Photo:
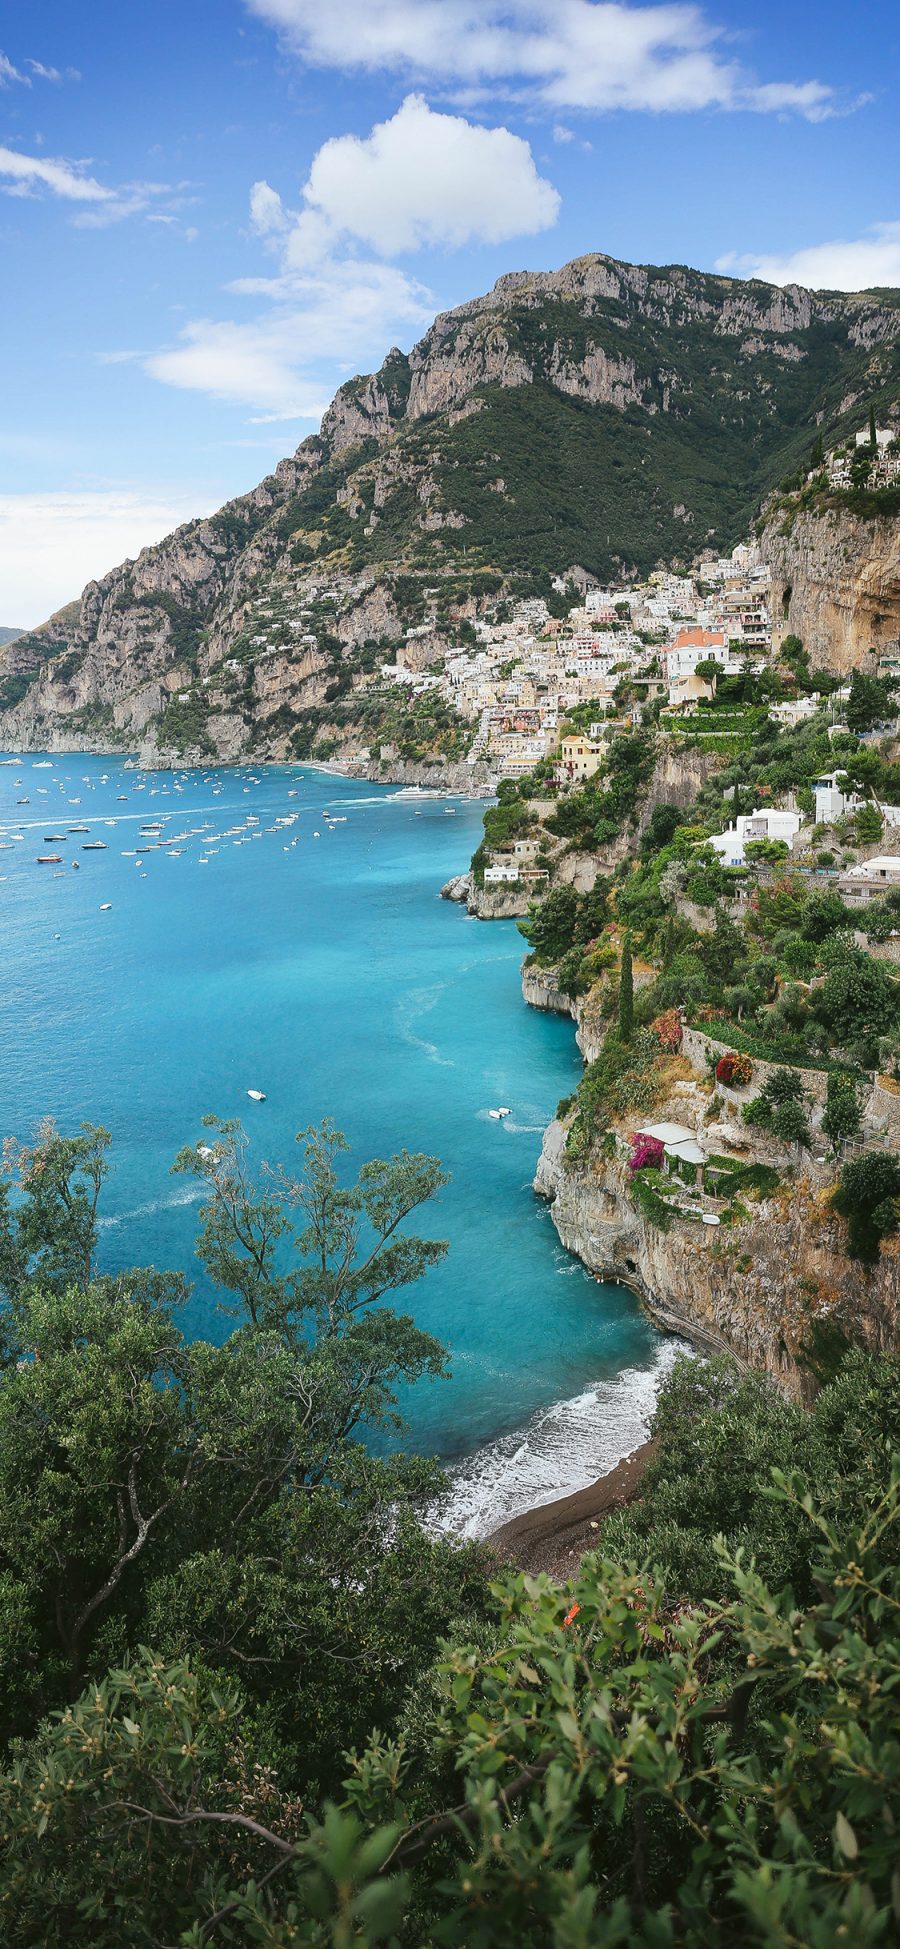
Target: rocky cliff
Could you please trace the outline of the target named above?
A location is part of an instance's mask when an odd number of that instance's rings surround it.
[[[877,1268],[869,1272],[845,1256],[845,1231],[819,1194],[802,1182],[755,1206],[750,1221],[724,1229],[678,1220],[664,1233],[645,1219],[629,1195],[627,1166],[617,1160],[598,1160],[575,1166],[565,1156],[566,1129],[555,1120],[546,1133],[534,1188],[547,1199],[562,1243],[599,1277],[620,1282],[635,1291],[661,1326],[684,1334],[708,1350],[726,1351],[748,1366],[769,1373],[786,1394],[802,1400],[813,1386],[807,1363],[817,1323],[852,1328],[853,1336],[876,1350],[899,1349],[900,1242],[887,1241]]]
[[[779,512],[762,530],[761,547],[772,573],[771,601],[776,643],[788,631],[800,636],[814,666],[843,674],[860,667],[872,672],[870,649],[896,652],[900,631],[900,515],[865,518],[840,505],[824,505],[799,511],[794,517]]]
[[[762,496],[804,458],[816,427],[844,438],[872,398],[882,419],[900,393],[900,305],[894,293],[830,297],[670,268],[635,267],[593,254],[552,273],[505,276],[491,293],[440,317],[409,356],[393,350],[378,373],[345,384],[315,434],[257,488],[88,585],[80,599],[0,653],[0,742],[11,746],[142,747],[149,759],[194,751],[206,756],[304,756],[396,745],[399,762],[457,761],[460,728],[437,715],[415,718],[380,679],[381,646],[422,668],[442,656],[461,628],[507,590],[534,591],[576,565],[602,578],[689,558],[705,543],[730,544],[744,533]]]

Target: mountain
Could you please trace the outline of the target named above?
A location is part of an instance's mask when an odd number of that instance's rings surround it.
[[[873,403],[881,425],[900,414],[900,292],[820,293],[712,276],[680,267],[637,267],[592,254],[549,274],[511,273],[487,295],[439,317],[409,356],[393,349],[379,372],[341,386],[317,433],[254,490],[88,585],[80,599],[0,653],[0,742],[237,754],[306,755],[361,733],[412,753],[452,756],[457,730],[438,710],[418,724],[367,694],[388,643],[424,668],[487,606],[510,593],[547,592],[551,576],[577,569],[604,580],[730,546],[746,532],[767,493],[802,471],[817,433],[830,445],[862,425]]]
[[[13,627],[4,626],[0,626],[0,649],[24,633],[21,629]]]

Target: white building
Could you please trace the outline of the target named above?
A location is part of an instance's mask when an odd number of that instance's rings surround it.
[[[792,727],[811,718],[821,707],[822,701],[817,692],[809,696],[769,706],[769,715],[783,726]]]
[[[746,844],[755,841],[782,841],[790,847],[803,822],[798,812],[765,808],[748,815],[740,815],[724,833],[713,836],[708,843],[719,856],[725,866],[742,867],[746,862]]]
[[[886,855],[876,857],[856,865],[840,875],[837,884],[842,897],[850,904],[862,904],[879,897],[893,887],[900,886],[900,855]]]
[[[852,790],[845,792],[838,787],[837,778],[846,774],[834,772],[816,781],[813,787],[815,809],[814,824],[831,824],[842,817],[857,810],[864,801]]]
[[[484,868],[484,885],[494,885],[504,883],[517,883],[519,879],[519,868],[517,864],[510,863],[508,864],[494,865]]]
[[[875,441],[878,451],[884,451],[890,446],[894,438],[894,433],[892,429],[876,428]],[[870,446],[871,442],[870,430],[868,426],[856,433],[855,444],[857,448]]]

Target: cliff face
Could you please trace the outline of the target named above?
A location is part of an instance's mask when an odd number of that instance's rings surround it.
[[[772,571],[772,620],[781,636],[790,631],[801,638],[813,664],[842,675],[859,667],[872,671],[866,653],[872,648],[895,651],[900,632],[900,517],[866,520],[841,508],[801,511],[791,523],[775,518],[763,531],[760,548]]]
[[[792,1185],[789,1196],[773,1198],[754,1207],[752,1221],[726,1230],[678,1220],[666,1233],[647,1223],[628,1195],[627,1167],[613,1160],[575,1167],[564,1157],[566,1129],[556,1120],[547,1130],[534,1188],[550,1201],[551,1215],[562,1242],[598,1277],[615,1280],[637,1292],[660,1325],[695,1340],[706,1349],[728,1352],[750,1367],[767,1372],[787,1395],[803,1400],[812,1387],[804,1356],[818,1320],[852,1323],[854,1335],[875,1351],[899,1348],[900,1245],[889,1240],[876,1270],[869,1272],[846,1258],[842,1227],[808,1187]]]
[[[669,268],[631,266],[594,254],[548,274],[513,273],[485,296],[440,317],[408,357],[394,349],[379,372],[343,385],[316,434],[256,489],[87,586],[80,600],[0,653],[0,742],[15,747],[142,747],[150,755],[309,756],[319,744],[345,751],[370,742],[361,694],[371,687],[375,644],[428,665],[498,590],[524,588],[579,564],[601,578],[690,557],[707,540],[729,545],[746,531],[761,496],[805,456],[816,425],[842,438],[859,420],[859,399],[877,393],[880,414],[900,395],[900,309],[890,295],[829,297]]]

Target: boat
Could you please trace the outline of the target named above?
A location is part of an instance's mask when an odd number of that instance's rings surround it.
[[[84,844],[82,850],[107,850],[106,842],[95,840]]]
[[[106,912],[112,910],[112,903],[102,903],[99,909],[100,912]]]
[[[255,1089],[248,1089],[247,1094],[250,1099],[260,1103],[265,1101],[266,1097],[265,1093]]]
[[[90,831],[90,827],[86,825],[79,825],[68,828],[69,834],[82,834]]]
[[[80,864],[77,860],[73,860],[71,863],[73,870],[80,870]]]
[[[488,1110],[488,1116],[494,1120],[501,1120],[509,1116],[511,1113],[509,1108],[505,1106],[494,1108]]]
[[[62,856],[58,855],[46,855],[37,857],[36,863],[45,864],[62,864]]]

